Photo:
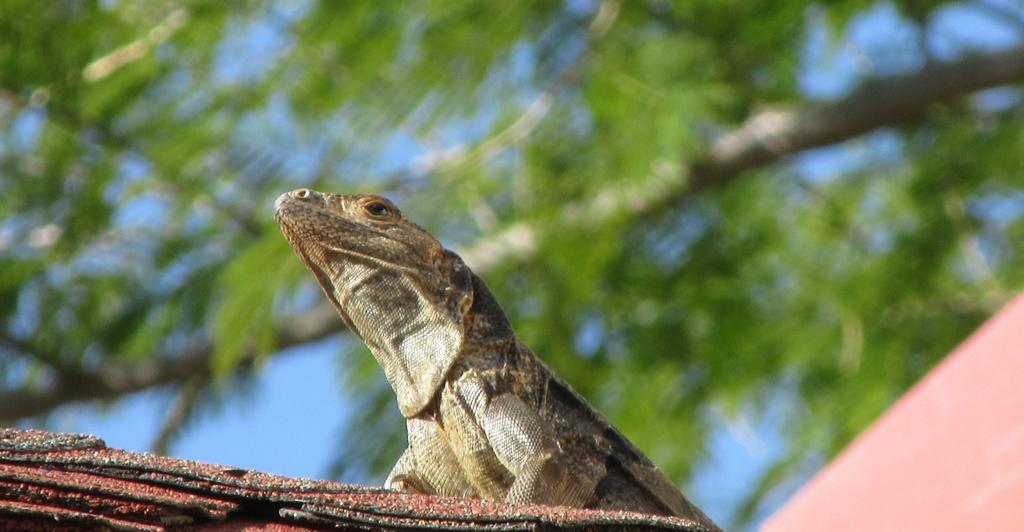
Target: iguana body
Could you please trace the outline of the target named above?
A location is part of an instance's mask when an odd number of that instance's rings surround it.
[[[483,282],[452,252],[444,249],[434,237],[403,217],[394,205],[379,196],[322,194],[305,188],[283,194],[275,204],[277,222],[294,249],[309,267],[349,328],[363,339],[383,369],[395,391],[401,412],[407,420],[409,445],[389,475],[386,487],[402,491],[481,498],[486,500],[628,510],[690,518],[710,529],[717,528],[701,511],[687,501],[672,482],[583,399],[516,339],[505,315]]]

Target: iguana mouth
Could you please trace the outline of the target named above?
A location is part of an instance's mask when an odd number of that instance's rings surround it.
[[[335,295],[329,273],[322,267],[320,262],[312,259],[306,245],[302,243],[299,235],[289,223],[290,215],[286,212],[289,208],[311,211],[324,211],[323,207],[300,201],[296,201],[288,192],[279,196],[275,202],[275,218],[282,232],[290,243],[292,248],[313,274],[323,291],[337,311],[348,329],[362,339],[361,335],[344,308],[340,303]]]

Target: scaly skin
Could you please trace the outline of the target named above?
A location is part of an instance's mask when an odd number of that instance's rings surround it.
[[[348,327],[367,344],[395,392],[401,413],[407,420],[409,444],[390,474],[385,487],[401,491],[482,498],[486,500],[636,511],[689,518],[710,531],[719,528],[683,496],[671,481],[578,394],[517,340],[502,310],[486,286],[454,252],[444,249],[434,237],[405,218],[388,199],[371,195],[335,195],[300,189],[279,196],[274,212],[282,232],[320,284]]]

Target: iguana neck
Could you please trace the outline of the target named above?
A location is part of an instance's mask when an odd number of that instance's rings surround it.
[[[473,303],[465,319],[465,333],[467,342],[489,343],[514,339],[514,334],[510,324],[504,312],[484,282],[477,275],[472,274]]]

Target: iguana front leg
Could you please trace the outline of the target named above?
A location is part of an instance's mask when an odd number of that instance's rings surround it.
[[[466,478],[443,433],[436,422],[430,419],[415,418],[407,420],[407,426],[409,445],[390,472],[384,486],[394,491],[467,497],[476,497],[478,495]]]
[[[447,385],[441,396],[441,412],[445,432],[456,456],[467,475],[467,480],[486,498],[514,503],[535,503],[574,506],[581,505],[593,489],[593,483],[573,478],[550,424],[513,393],[503,393],[493,397],[488,386],[476,371],[468,370],[454,382]]]

